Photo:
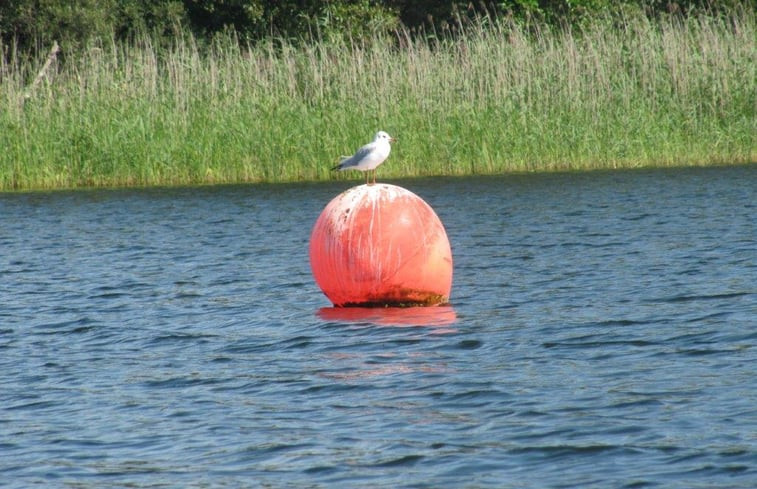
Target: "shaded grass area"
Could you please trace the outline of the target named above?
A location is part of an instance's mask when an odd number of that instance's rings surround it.
[[[757,68],[755,14],[746,7],[727,16],[650,19],[641,14],[594,20],[579,32],[542,26],[526,26],[484,18],[466,27],[458,38],[417,40],[400,31],[392,39],[374,38],[362,43],[326,41],[298,46],[279,41],[244,47],[231,36],[218,38],[211,46],[201,49],[190,35],[179,36],[170,48],[156,48],[147,36],[130,44],[105,43],[68,56],[65,63],[54,66],[31,94],[28,88],[42,60],[25,61],[6,45],[0,71],[0,189],[289,181],[361,177],[330,173],[328,169],[382,129],[399,138],[389,159],[379,170],[379,177],[479,174],[532,171],[745,163],[757,160],[756,133]]]

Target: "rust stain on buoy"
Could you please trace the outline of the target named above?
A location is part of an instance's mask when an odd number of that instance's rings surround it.
[[[431,207],[418,196],[401,187],[387,184],[374,184],[354,187],[334,198],[321,213],[311,233],[310,246],[310,260],[314,278],[326,296],[337,306],[396,306],[435,305],[447,303],[451,290],[453,265],[450,246],[443,225]]]

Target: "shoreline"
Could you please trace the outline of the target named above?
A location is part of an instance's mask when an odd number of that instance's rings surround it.
[[[360,44],[337,40],[305,45],[278,43],[242,46],[230,35],[201,50],[191,36],[176,38],[174,45],[158,47],[147,38],[128,43],[109,42],[67,55],[65,62],[51,61],[46,52],[39,60],[0,59],[0,190],[91,187],[164,186],[256,182],[328,181],[354,178],[330,173],[329,168],[381,129],[398,138],[389,159],[378,171],[386,178],[438,175],[467,175],[646,167],[703,166],[757,162],[757,63],[757,19],[753,11],[743,10],[721,17],[649,18],[639,13],[616,19],[594,19],[578,32],[546,26],[535,30],[508,21],[474,24],[450,39],[409,39],[399,48],[394,40],[378,36]]]
[[[207,188],[229,186],[240,186],[315,185],[353,182],[357,186],[364,182],[362,172],[352,172],[356,175],[342,174],[337,178],[323,179],[314,179],[255,181],[206,181],[173,183],[159,182],[144,184],[130,184],[116,183],[112,184],[38,187],[0,188],[0,196],[29,193],[84,192],[102,190],[147,190],[201,188]],[[435,179],[497,178],[531,176],[592,174],[593,173],[617,173],[641,171],[666,171],[729,168],[745,168],[757,164],[757,157],[750,161],[738,162],[726,162],[685,164],[605,167],[601,166],[572,169],[564,168],[522,171],[508,171],[493,173],[420,174],[408,175],[390,174],[382,178],[379,173],[379,181],[390,182]]]

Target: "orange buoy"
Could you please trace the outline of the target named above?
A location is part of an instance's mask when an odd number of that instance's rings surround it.
[[[448,302],[451,290],[453,265],[450,246],[444,227],[432,208],[417,195],[401,187],[388,184],[373,184],[354,187],[334,198],[321,213],[312,231],[310,241],[310,263],[315,280],[328,299],[336,306],[391,306],[436,305]]]

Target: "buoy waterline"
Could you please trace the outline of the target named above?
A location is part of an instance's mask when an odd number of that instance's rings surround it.
[[[451,291],[453,266],[451,250],[445,229],[433,209],[417,195],[399,186],[387,184],[373,184],[354,187],[345,191],[328,203],[318,218],[311,233],[309,251],[311,268],[316,282],[329,300],[336,306],[428,306],[448,303]]]

